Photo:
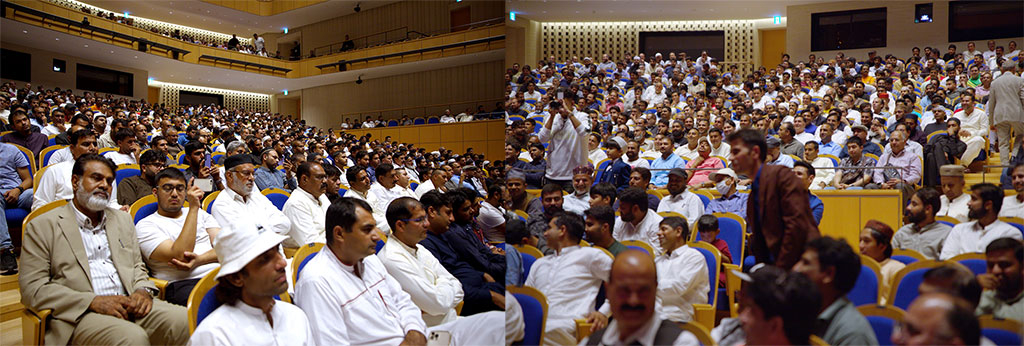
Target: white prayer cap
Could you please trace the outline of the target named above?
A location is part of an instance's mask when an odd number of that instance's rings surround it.
[[[249,263],[261,254],[272,248],[279,246],[287,237],[276,233],[269,229],[263,228],[254,229],[254,224],[243,222],[241,227],[231,227],[223,229],[218,236],[214,245],[221,267],[215,279],[241,271]]]

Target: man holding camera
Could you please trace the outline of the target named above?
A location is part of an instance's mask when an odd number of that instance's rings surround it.
[[[586,143],[589,126],[571,112],[558,101],[554,101],[549,104],[549,115],[545,118],[544,125],[539,133],[539,139],[543,142],[550,142],[548,149],[548,165],[544,179],[549,183],[554,183],[563,187],[567,191],[571,189],[572,173],[573,168],[587,164],[588,155]],[[584,120],[589,122],[585,113],[581,113]],[[566,101],[572,101],[568,97]]]

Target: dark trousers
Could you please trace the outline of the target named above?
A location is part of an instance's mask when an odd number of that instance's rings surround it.
[[[198,279],[192,279],[175,281],[168,284],[165,289],[165,301],[176,305],[187,306],[188,299],[194,286],[201,280],[197,278]]]

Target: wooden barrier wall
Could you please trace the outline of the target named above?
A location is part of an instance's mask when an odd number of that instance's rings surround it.
[[[483,121],[464,122],[444,124],[432,124],[364,129],[346,130],[342,132],[361,136],[368,133],[372,135],[372,139],[383,140],[386,136],[391,136],[393,141],[401,143],[411,143],[428,150],[435,150],[441,147],[452,150],[454,153],[463,154],[467,148],[473,148],[475,153],[483,154],[486,160],[492,161],[504,159],[505,120],[488,120]]]

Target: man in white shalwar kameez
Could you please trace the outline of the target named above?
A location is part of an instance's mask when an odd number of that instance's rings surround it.
[[[546,320],[543,344],[552,345],[567,345],[576,344],[576,331],[575,318],[585,318],[594,324],[595,329],[603,328],[607,323],[607,316],[611,314],[608,304],[602,304],[602,312],[595,311],[595,303],[600,286],[607,279],[611,268],[612,258],[602,251],[591,247],[580,247],[579,243],[584,233],[584,223],[581,217],[573,213],[561,212],[552,218],[544,235],[547,239],[547,244],[555,250],[555,254],[539,258],[533,265],[524,285],[535,288],[544,294],[548,303],[548,315]]]
[[[496,326],[499,330],[481,332],[468,327],[468,324],[451,323],[443,324],[428,330],[419,309],[397,280],[389,274],[380,259],[374,255],[376,242],[379,238],[371,207],[366,201],[344,197],[332,204],[327,213],[327,245],[309,261],[299,277],[296,287],[296,302],[304,311],[311,322],[315,341],[322,345],[396,345],[405,343],[416,345],[429,344],[427,335],[433,332],[447,334],[458,344],[500,344],[502,337],[500,328],[504,315],[482,315],[480,322]],[[435,334],[428,339],[434,340]]]
[[[291,304],[275,300],[274,297],[285,293],[288,288],[288,282],[285,270],[287,263],[278,246],[286,237],[267,229],[243,228],[225,228],[217,237],[215,248],[221,266],[216,277],[219,282],[216,288],[218,298],[230,297],[235,301],[226,301],[199,324],[189,341],[189,345],[316,345],[310,324],[302,310]]]

